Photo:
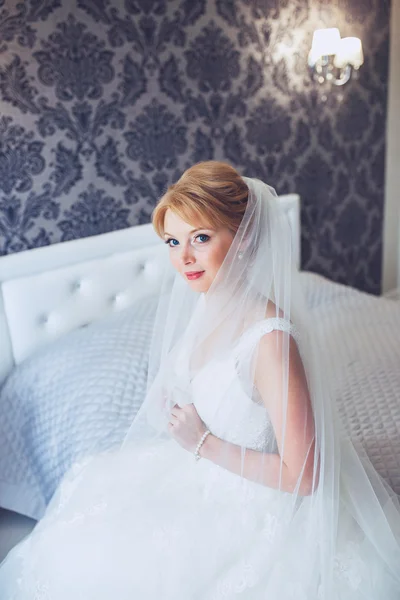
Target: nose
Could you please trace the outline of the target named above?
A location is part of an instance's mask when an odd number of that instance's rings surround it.
[[[182,249],[181,257],[182,263],[185,265],[192,264],[196,261],[195,260],[193,249],[190,243],[187,243]]]

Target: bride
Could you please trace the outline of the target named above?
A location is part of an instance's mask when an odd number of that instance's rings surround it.
[[[91,456],[71,468],[34,531],[9,554],[0,568],[0,596],[2,600],[234,600],[398,600],[400,596],[400,508],[393,492],[384,484],[367,460],[359,457],[337,423],[334,407],[333,383],[318,323],[311,323],[302,299],[301,287],[291,263],[290,228],[272,188],[257,180],[242,177],[228,164],[210,161],[192,166],[162,197],[152,216],[155,229],[166,244],[175,278],[166,270],[154,328],[146,399],[120,446]]]

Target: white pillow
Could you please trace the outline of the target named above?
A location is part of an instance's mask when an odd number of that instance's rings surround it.
[[[73,463],[94,450],[99,450],[121,440],[142,402],[145,394],[149,348],[157,301],[154,297],[133,307],[67,335],[42,349],[13,370],[0,390],[0,506],[37,519],[41,517],[61,478]]]

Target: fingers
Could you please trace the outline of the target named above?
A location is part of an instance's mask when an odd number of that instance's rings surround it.
[[[170,411],[171,415],[174,415],[175,417],[179,417],[179,415],[182,411],[182,410],[178,405],[174,405],[171,409]]]
[[[173,409],[174,410],[184,412],[189,412],[195,410],[196,410],[193,403],[189,403],[191,404],[186,404],[182,406],[180,406],[177,404],[173,405],[171,409],[171,413]]]
[[[179,422],[179,418],[171,414],[169,421],[169,424],[175,426],[173,425],[177,425]]]

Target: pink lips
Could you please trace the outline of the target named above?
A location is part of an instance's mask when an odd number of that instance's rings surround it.
[[[190,280],[194,280],[200,278],[204,273],[204,271],[199,271],[197,272],[189,272],[185,273],[186,277]]]

